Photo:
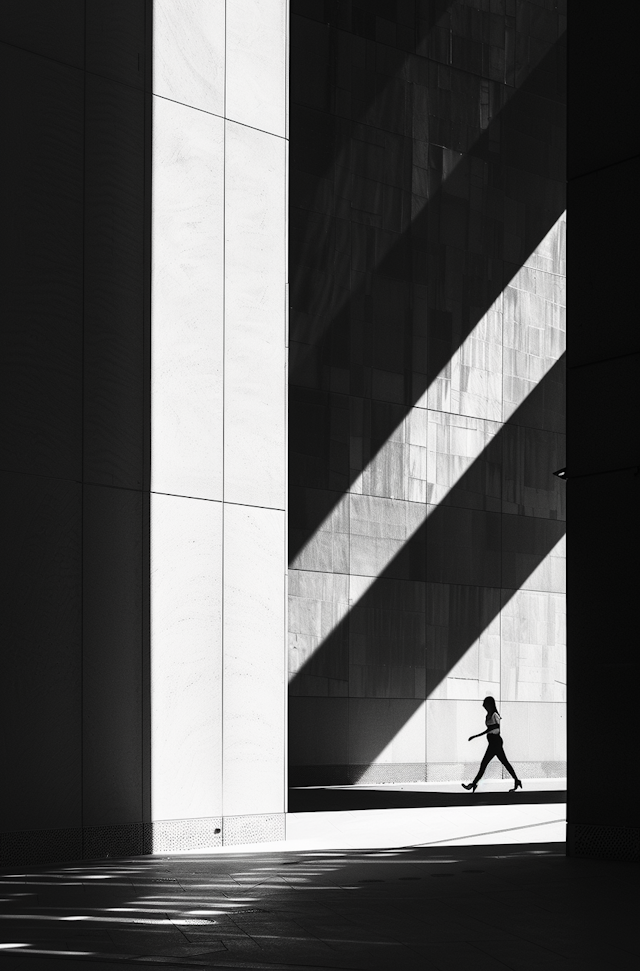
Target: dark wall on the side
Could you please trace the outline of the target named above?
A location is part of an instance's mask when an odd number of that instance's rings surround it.
[[[640,846],[635,778],[639,666],[638,657],[638,573],[640,481],[640,335],[637,294],[638,185],[640,181],[640,136],[636,119],[639,66],[634,35],[624,27],[628,5],[622,18],[599,17],[594,30],[593,5],[574,5],[569,62],[570,149],[568,163],[568,196],[570,235],[569,305],[571,326],[568,348],[568,463],[567,500],[572,531],[568,568],[568,850],[575,855],[638,858]]]
[[[2,798],[0,802],[0,846],[4,862],[75,858],[141,850],[147,793],[146,693],[148,536],[146,508],[148,425],[147,391],[149,256],[148,73],[151,69],[150,3],[140,0],[57,0],[6,0],[0,11],[0,57],[2,76],[2,315],[0,479],[3,512],[0,707],[2,714]]]

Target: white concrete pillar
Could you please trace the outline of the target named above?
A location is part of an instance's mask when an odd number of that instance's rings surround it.
[[[286,424],[287,112],[288,0],[154,0],[151,420],[151,739],[152,847],[159,851],[283,837],[286,784]]]

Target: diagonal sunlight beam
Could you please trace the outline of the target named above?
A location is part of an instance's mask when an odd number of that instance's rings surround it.
[[[490,109],[479,99],[482,133],[460,153],[426,135],[428,105],[416,101],[413,122],[429,144],[429,157],[412,159],[425,169],[402,187],[413,197],[410,217],[398,211],[398,231],[376,234],[374,250],[366,230],[366,185],[351,196],[339,154],[355,143],[357,170],[374,193],[376,155],[364,127],[375,126],[376,105],[361,132],[350,122],[336,128],[345,142],[327,144],[322,153],[334,167],[328,176],[320,175],[318,164],[296,167],[292,142],[292,180],[299,178],[300,213],[292,208],[291,442],[290,519],[292,617],[291,696],[319,695],[403,699],[394,728],[372,729],[372,759],[454,671],[468,649],[489,631],[521,587],[538,586],[537,575],[560,569],[565,524],[553,515],[502,515],[538,509],[535,497],[502,495],[500,456],[518,452],[519,425],[532,431],[561,428],[564,341],[558,260],[564,234],[563,105],[561,85],[564,38],[548,33],[527,78],[516,78],[516,87],[490,85]],[[360,228],[352,222],[351,239],[326,217],[327,176],[341,202],[363,210]],[[531,150],[530,132],[544,122],[547,157],[541,162]],[[316,123],[326,133],[322,111],[300,107],[307,127]],[[553,445],[528,442],[536,450],[562,447],[557,437]],[[298,145],[304,155],[309,127]]]
[[[394,244],[378,260],[372,277],[386,280],[397,289],[398,305],[380,309],[400,320],[420,287],[434,296],[437,315],[426,307],[414,307],[413,340],[427,347],[426,361],[414,360],[413,350],[404,348],[411,358],[403,375],[390,371],[388,377],[403,384],[404,405],[390,405],[387,412],[378,414],[376,433],[368,444],[372,455],[393,438],[403,418],[437,380],[440,387],[446,379],[446,369],[456,348],[488,317],[506,289],[518,290],[513,281],[523,264],[533,268],[532,257],[564,212],[564,181],[559,173],[543,182],[538,204],[518,203],[522,213],[519,243],[512,234],[496,242],[492,206],[495,193],[503,192],[508,201],[518,180],[526,187],[530,175],[518,154],[518,142],[507,136],[510,131],[517,133],[526,121],[532,104],[539,102],[538,89],[549,73],[556,73],[564,36],[554,44],[481,135],[467,155],[457,157],[443,148],[445,181],[426,190],[427,205],[420,205],[409,226],[387,237]],[[336,251],[326,285],[336,291],[329,301],[326,317],[316,308],[303,313],[307,278],[314,294],[324,290],[320,280],[314,277],[315,248],[324,246],[305,209],[303,223],[309,238],[297,239],[292,221],[292,308],[290,354],[290,424],[292,485],[311,485],[304,480],[308,443],[323,432],[309,425],[321,411],[327,381],[322,375],[330,364],[332,391],[349,391],[349,370],[344,370],[344,388],[332,385],[340,376],[340,349],[359,337],[352,316],[364,298],[364,286],[332,283],[350,263],[349,254]],[[500,268],[480,277],[470,264],[457,301],[440,299],[448,275],[454,272],[443,249],[434,244],[433,232],[459,217],[462,207],[473,229],[473,250],[491,254]],[[340,493],[318,495],[311,529],[289,531],[292,559],[326,517]],[[481,208],[477,211],[463,199],[465,188],[476,184],[479,165],[492,190],[481,194]],[[558,126],[563,111],[561,103],[541,101],[552,122]],[[555,171],[562,173],[561,146],[557,147]],[[436,315],[449,318],[443,332]],[[396,335],[401,343],[404,339],[401,324]],[[348,485],[357,474],[350,468]],[[296,294],[296,276],[303,290]],[[343,297],[349,294],[349,306],[343,306]]]
[[[349,625],[358,610],[376,609],[378,602],[385,602],[383,586],[386,580],[407,578],[410,564],[417,558],[424,561],[430,549],[439,555],[455,558],[458,554],[453,536],[456,515],[464,515],[468,527],[475,510],[457,500],[457,495],[475,493],[478,478],[481,482],[492,463],[491,450],[502,450],[504,438],[534,410],[539,412],[556,399],[563,382],[564,354],[553,365],[512,414],[509,423],[499,426],[488,447],[484,448],[436,505],[426,508],[426,516],[418,503],[412,504],[420,521],[406,536],[397,535],[393,557],[384,556],[375,576],[346,577],[348,590],[322,639],[315,644],[303,636],[294,641],[290,657],[291,691],[298,694],[296,682],[310,675],[349,681],[349,665],[346,643]],[[456,655],[446,659],[448,668],[456,663],[500,612],[506,601],[501,601],[500,589],[506,587],[508,599],[526,584],[533,574],[556,549],[559,555],[566,525],[561,520],[514,516],[520,530],[529,530],[525,538],[527,549],[510,551],[510,575],[507,584],[498,564],[495,569],[496,578],[488,599],[473,606],[472,633],[452,648]],[[390,665],[395,662],[401,666],[408,663],[408,657],[419,663],[417,651],[424,650],[424,644],[415,644],[406,656],[391,636],[381,649]],[[502,536],[497,536],[498,548],[479,552],[500,559]],[[435,664],[436,679],[427,684],[428,693],[434,690],[447,673],[439,674]],[[334,523],[338,533],[348,531],[346,523]],[[295,585],[296,571],[291,571],[290,582]],[[499,518],[501,514],[499,505],[494,514]],[[365,537],[366,544],[371,544],[371,537]],[[350,597],[355,588],[358,596]],[[468,552],[462,547],[459,554]]]
[[[552,368],[564,350],[564,322],[558,319],[556,327],[546,328],[551,340],[546,349],[539,346],[545,331],[543,315],[541,330],[531,328],[530,347],[512,353],[517,358],[515,370],[526,377],[505,382],[505,398],[503,402],[502,338],[506,299],[507,327],[518,327],[518,300],[527,301],[531,276],[543,260],[557,266],[564,248],[565,215],[564,212],[512,281],[506,292],[501,294],[423,394],[405,420],[405,434],[409,447],[409,467],[404,469],[404,476],[395,478],[390,473],[398,463],[399,442],[395,435],[383,445],[292,560],[290,570],[314,569],[319,549],[325,542],[324,534],[343,532],[341,526],[348,521],[352,495],[377,496],[382,502],[408,499],[406,478],[428,482],[426,502],[417,501],[406,526],[405,543],[418,531],[440,502],[444,501],[483,451],[487,449],[504,422],[510,421],[531,392]],[[435,436],[452,431],[446,428],[427,427],[426,409],[475,419],[481,414],[485,418],[481,431],[461,428],[449,443],[449,454],[454,457],[453,475],[447,483],[440,482]],[[559,275],[545,274],[552,278],[544,284],[540,307],[552,314],[565,281]],[[378,560],[381,574],[396,554],[390,550]],[[376,576],[363,576],[362,596],[375,580]],[[436,464],[435,482],[427,472]]]
[[[519,101],[536,91],[538,77],[548,71],[548,62],[557,56],[565,35],[561,34],[547,47],[541,45],[511,84],[502,85],[497,104],[488,81],[478,89],[477,113],[480,135],[467,146],[465,153],[442,145],[443,167],[441,181],[429,173],[428,187],[420,192],[414,185],[410,220],[412,229],[424,224],[428,208],[445,193],[452,197],[460,196],[461,185],[469,181],[469,171],[474,159],[503,169],[505,152],[496,153],[497,136],[495,130],[517,117]],[[322,290],[322,302],[315,308],[313,331],[316,339],[310,342],[292,341],[292,383],[299,377],[305,385],[304,372],[317,352],[318,337],[324,342],[331,336],[326,332],[340,326],[345,305],[352,297],[348,283],[338,291]],[[349,160],[353,142],[357,143],[358,128],[376,127],[375,105],[382,92],[376,91],[377,95],[348,130],[349,134],[327,167],[332,173],[336,196],[343,199],[350,199],[352,174]],[[297,257],[291,264],[291,291],[295,304],[297,291],[305,288],[311,267],[304,258],[307,249],[295,229],[295,204],[291,211],[292,224],[291,241]],[[390,233],[378,239],[374,271],[402,260],[406,254],[395,252],[405,245],[406,226],[400,234]],[[302,213],[302,223],[312,231],[311,248],[318,246],[317,228],[310,223],[310,213],[323,211],[321,199],[315,206],[310,200]],[[537,243],[535,223],[544,215],[539,211],[526,227],[529,251]],[[411,73],[409,66],[414,55],[410,55],[403,64],[394,66],[398,77]],[[292,181],[296,178],[295,126],[292,130]],[[428,51],[428,30],[418,46],[417,54]],[[341,267],[332,265],[331,279],[339,278]],[[321,196],[326,191],[320,178],[317,191]],[[453,3],[445,3],[439,14],[443,15]],[[430,29],[439,25],[437,17]],[[295,91],[292,91],[292,104],[295,104]],[[359,208],[357,201],[352,201],[354,207]],[[389,72],[388,81],[395,75]]]
[[[446,562],[442,579],[424,583],[427,558],[445,556],[457,571],[461,564],[473,574],[473,563],[464,562],[473,553],[468,543],[456,548],[461,528],[467,540],[492,516],[460,504],[459,494],[467,499],[476,490],[493,458],[484,451],[408,541],[400,544],[396,556],[370,585],[367,579],[345,577],[306,573],[299,594],[304,597],[309,581],[316,577],[318,599],[324,583],[332,580],[346,587],[339,618],[334,614],[330,632],[313,646],[304,635],[292,651],[290,693],[291,697],[328,693],[313,686],[316,681],[329,685],[329,695],[350,695],[351,662],[363,666],[363,697],[367,695],[367,664],[375,677],[384,668],[395,696],[406,699],[390,724],[381,731],[367,733],[367,765],[377,761],[390,740],[400,737],[455,666],[508,606],[515,595],[531,589],[529,596],[536,596],[536,588],[548,589],[550,577],[555,590],[564,568],[564,520],[493,514],[498,536],[481,536],[479,555],[493,560],[493,578],[448,580]],[[556,403],[563,382],[564,356],[558,360],[492,440],[489,450],[502,450],[522,422],[534,413],[543,414],[549,402]],[[447,635],[442,656],[434,627],[429,644],[423,639],[429,626],[439,622],[445,625]],[[301,775],[296,767],[296,785],[315,784],[316,776]],[[366,584],[366,591],[349,602],[358,582]],[[291,571],[292,593],[296,596],[297,571]],[[349,770],[357,775],[358,767],[354,763]],[[445,608],[444,622],[436,620]],[[544,574],[539,584],[536,572]],[[423,564],[422,574],[415,564]],[[423,685],[419,687],[421,668]],[[342,682],[345,690],[336,690]]]

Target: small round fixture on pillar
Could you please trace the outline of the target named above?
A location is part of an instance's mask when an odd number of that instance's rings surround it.
[[[558,470],[553,473],[556,476],[562,479],[566,479],[567,477],[567,472],[566,467]]]

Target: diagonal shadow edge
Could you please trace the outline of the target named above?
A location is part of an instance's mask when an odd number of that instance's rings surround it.
[[[513,162],[521,166],[520,176],[524,178],[533,174],[564,190],[564,149],[558,145],[553,164],[554,176],[531,171],[529,160],[518,154],[517,148],[507,139],[506,149],[500,134],[503,128],[511,132],[519,132],[533,98],[540,98],[564,111],[564,98],[550,99],[539,94],[541,80],[551,74],[558,74],[558,62],[564,52],[565,34],[562,34],[521,84],[506,101],[448,176],[439,179],[426,197],[421,197],[423,204],[404,232],[398,233],[396,242],[375,266],[374,273],[411,282],[422,282],[412,260],[402,260],[407,236],[419,239],[426,237],[425,227],[430,217],[430,211],[455,196],[459,198],[461,186],[470,182],[472,159],[481,160],[493,166],[490,179],[492,189],[502,191],[509,183],[513,189]],[[486,301],[485,312],[564,210],[564,204],[557,208],[557,200],[537,199],[528,208],[520,260],[508,257],[503,240],[495,259],[507,262],[507,275],[493,279],[493,296]],[[335,314],[315,345],[302,343],[292,338],[292,342],[310,354],[331,344],[332,333],[345,325],[341,304],[333,308]],[[290,249],[298,258],[291,268],[290,282],[293,301],[312,266],[304,263],[300,257],[301,250],[294,245]],[[302,378],[304,351],[292,361],[291,382],[296,386],[296,380]],[[293,161],[291,167],[292,197],[295,191],[295,130],[291,132]],[[447,361],[443,358],[429,366],[428,376],[439,372]],[[547,207],[556,211],[556,217],[548,220]],[[433,141],[433,147],[448,150],[446,146]],[[291,213],[298,208],[292,198]],[[469,333],[476,324],[476,320],[469,324]],[[547,227],[540,231],[540,221]],[[485,215],[488,205],[484,199]],[[300,387],[308,387],[302,380]],[[560,195],[564,201],[564,191]]]
[[[439,186],[420,213],[375,270],[375,274],[400,281],[408,289],[419,283],[435,293],[441,286],[438,278],[441,253],[432,238],[431,222],[446,221],[448,207],[456,205],[455,186],[470,184],[472,159],[480,159],[492,167],[490,180],[492,189],[505,192],[508,184],[513,192],[518,170],[513,164],[516,160],[508,150],[494,151],[494,127],[518,130],[518,118],[541,83],[540,78],[557,70],[565,38],[563,34],[483,133],[446,181]],[[426,373],[415,372],[409,365],[404,374],[405,400],[403,405],[386,402],[374,437],[372,433],[369,461],[373,459],[416,403],[420,399],[563,213],[565,206],[564,181],[547,179],[540,197],[526,206],[525,233],[518,263],[510,262],[504,238],[492,261],[502,264],[503,272],[492,279],[469,281],[471,287],[455,339],[443,340],[436,336],[426,320],[422,323],[428,343]],[[294,420],[297,412],[308,417],[304,407],[308,396],[326,398],[331,393],[322,388],[321,371],[334,352],[332,345],[351,333],[350,305],[357,301],[364,291],[362,286],[351,295],[349,302],[334,315],[326,332],[312,345],[306,345],[306,354],[314,356],[317,375],[311,385],[304,378],[305,361],[296,355],[295,327],[291,332],[290,401],[291,428],[290,433],[290,484],[294,487],[305,483],[296,481],[296,455],[305,456],[309,434],[308,422]],[[305,536],[290,537],[290,557],[291,562],[339,501],[341,493],[337,492],[336,499],[323,508]],[[484,237],[480,245],[484,252],[494,252],[493,223],[488,215],[491,194],[485,192],[483,216]],[[345,492],[352,485],[360,470],[344,472]],[[523,185],[536,177],[525,166],[518,176]],[[300,262],[294,267],[302,277],[309,269]],[[423,254],[422,268],[416,266],[415,254]],[[481,294],[472,290],[477,285],[484,289]],[[295,289],[295,277],[292,273],[292,293]],[[296,246],[292,244],[291,253],[297,252]]]
[[[447,655],[447,670],[427,669],[424,695],[410,696],[417,706],[422,704],[541,564],[565,534],[565,521],[472,509],[458,501],[458,494],[477,491],[476,484],[484,478],[483,466],[489,459],[500,460],[505,437],[515,425],[530,425],[531,412],[544,406],[545,398],[555,396],[565,363],[563,355],[539,383],[427,519],[415,532],[358,601],[350,605],[347,613],[290,680],[290,696],[305,696],[304,681],[307,676],[337,679],[346,683],[345,697],[349,697],[350,629],[355,611],[372,610],[387,599],[383,588],[386,581],[398,581],[409,585],[415,582],[477,588],[489,592],[465,634]],[[430,537],[435,537],[437,546],[441,546],[455,510],[487,517],[494,517],[499,529],[497,556],[500,564],[492,582],[444,579],[428,579],[427,563]],[[503,519],[517,523],[521,538],[526,540],[526,548],[515,551],[526,559],[513,558],[509,575],[505,578],[502,566],[505,546],[502,531]],[[389,641],[376,658],[376,665],[393,664],[396,643]],[[426,642],[416,648],[413,659],[428,658]],[[380,738],[375,758],[392,739]]]
[[[487,126],[448,175],[437,178],[434,185],[430,185],[426,196],[411,192],[423,202],[406,230],[396,234],[397,240],[375,265],[374,272],[391,277],[420,282],[420,274],[410,260],[400,260],[408,236],[424,237],[423,225],[429,221],[429,212],[452,196],[460,197],[460,188],[472,178],[470,168],[474,159],[491,164],[491,189],[503,190],[511,173],[506,172],[516,161],[521,167],[520,176],[532,175],[529,160],[519,155],[511,140],[501,138],[501,131],[519,132],[533,98],[541,99],[557,107],[564,106],[564,98],[550,99],[539,94],[540,81],[551,73],[558,74],[558,61],[564,51],[565,35],[562,33],[518,88],[514,90],[492,117]],[[529,208],[522,248],[524,255],[518,262],[503,251],[497,253],[496,259],[520,266],[545,234],[538,231],[536,219],[545,218],[538,199]],[[290,281],[293,301],[313,266],[304,263],[299,254],[303,252],[293,245],[291,251],[299,255],[292,268]],[[331,344],[331,333],[345,324],[339,301],[332,309],[335,315],[329,322],[326,331],[320,334],[318,345]],[[557,146],[553,164],[554,175],[533,174],[564,187],[563,146]],[[306,358],[303,349],[293,362],[291,380],[295,384],[297,378],[302,378],[302,365]],[[292,197],[294,193],[297,170],[295,164],[296,132],[292,130]],[[495,296],[487,302],[489,307],[503,286],[509,282],[510,276],[494,279]],[[293,340],[309,354],[315,350],[315,346]],[[432,147],[461,154],[433,140]],[[439,371],[447,360],[443,360],[431,369]],[[298,209],[292,198],[291,213]],[[363,128],[372,127],[362,123]]]

